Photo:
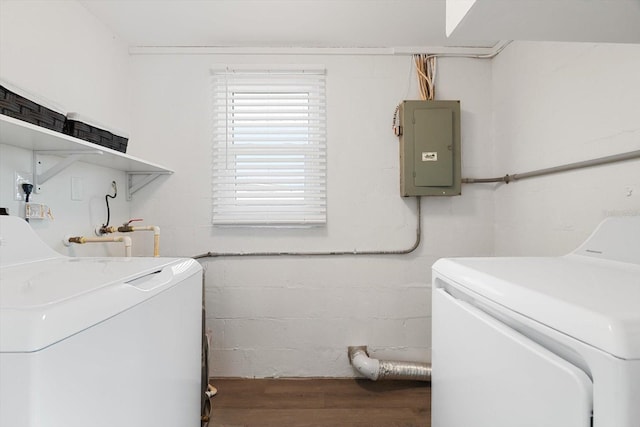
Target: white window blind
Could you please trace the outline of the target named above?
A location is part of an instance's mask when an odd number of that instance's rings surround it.
[[[220,225],[310,225],[326,223],[326,146],[325,71],[318,69],[245,70],[212,70],[213,104],[213,223]]]

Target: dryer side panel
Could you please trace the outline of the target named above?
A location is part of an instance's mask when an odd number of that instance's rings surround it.
[[[575,366],[468,303],[455,298],[444,289],[436,286],[433,292],[432,423],[433,427],[540,427],[590,427],[593,404],[593,384],[587,375]]]

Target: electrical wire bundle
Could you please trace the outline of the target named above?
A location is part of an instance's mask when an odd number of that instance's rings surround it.
[[[435,97],[435,87],[436,65],[436,55],[420,54],[416,54],[414,57],[420,90],[421,100],[433,100]]]

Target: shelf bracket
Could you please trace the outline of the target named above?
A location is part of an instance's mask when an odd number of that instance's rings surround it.
[[[33,180],[34,190],[37,194],[42,190],[41,185],[68,167],[75,162],[80,160],[86,155],[102,155],[104,151],[98,150],[33,150]],[[38,155],[52,155],[59,156],[64,158],[54,165],[42,173],[38,174]]]
[[[126,173],[127,183],[126,194],[126,198],[129,202],[135,193],[153,181],[157,178],[162,175],[169,175],[173,173],[170,171],[160,171],[156,172],[140,171],[128,171]],[[133,179],[137,176],[141,178]]]

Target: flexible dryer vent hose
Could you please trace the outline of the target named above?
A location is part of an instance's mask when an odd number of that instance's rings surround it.
[[[373,359],[369,357],[366,346],[356,346],[347,348],[350,362],[355,369],[366,377],[374,381],[386,379],[402,380],[431,381],[431,368],[430,364],[418,362],[388,361]]]

